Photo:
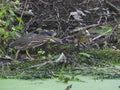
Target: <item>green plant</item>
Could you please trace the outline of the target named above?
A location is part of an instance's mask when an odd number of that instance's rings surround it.
[[[105,63],[109,64],[107,63],[115,63],[116,64],[120,62],[120,51],[118,50],[110,49],[107,49],[103,50],[93,50],[89,51],[89,54],[93,56],[94,60],[105,64]]]
[[[98,34],[102,34],[108,32],[106,31],[112,30],[112,27],[110,26],[104,26],[99,29],[96,29],[94,32]],[[109,32],[108,35],[111,35],[112,33],[113,32]]]
[[[3,54],[4,56],[4,53],[2,49],[0,49],[0,58]]]
[[[81,52],[79,54],[83,57],[87,58],[91,58],[93,56],[87,53]]]
[[[19,17],[13,12],[19,10],[19,7],[15,2],[11,1],[12,2],[7,2],[2,5],[0,12],[0,19],[4,19],[6,23],[5,24],[6,27],[10,26],[12,23],[13,22],[16,20],[19,22],[19,25],[17,25],[14,27],[18,27],[15,29],[21,29],[20,26],[20,25],[24,24],[24,23],[21,17]],[[13,27],[15,26],[14,25],[12,26]],[[21,27],[22,27],[22,26],[21,25]]]
[[[44,55],[45,53],[45,51],[41,49],[39,51],[38,49],[38,54]]]
[[[43,59],[46,59],[45,52],[45,51],[41,49],[36,52],[40,55],[41,55],[42,60]]]
[[[17,39],[15,38],[21,36],[19,35],[19,31],[21,31],[23,27],[24,22],[23,22],[22,18],[17,16],[14,12],[15,11],[19,10],[20,5],[19,7],[17,3],[16,5],[16,2],[10,1],[11,2],[7,2],[3,4],[0,4],[1,8],[0,6],[0,41],[1,45],[3,48],[7,47],[9,40],[13,39]],[[1,52],[2,52],[3,49],[0,49]],[[1,56],[1,53],[0,54]]]

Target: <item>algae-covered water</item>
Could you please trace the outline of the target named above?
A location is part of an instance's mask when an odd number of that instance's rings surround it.
[[[72,85],[72,87],[68,90],[120,90],[120,79],[113,79],[105,80],[107,79],[103,80],[95,80],[90,77],[87,77],[81,76],[78,78],[82,81],[70,81],[67,83],[63,83],[62,81],[58,81],[58,79],[54,79],[38,80],[27,80],[11,79],[0,79],[0,90],[65,90],[67,86]]]

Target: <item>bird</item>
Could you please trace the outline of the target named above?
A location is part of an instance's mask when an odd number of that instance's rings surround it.
[[[15,57],[15,61],[16,60],[20,51],[21,50],[25,50],[28,57],[32,60],[33,59],[30,55],[28,51],[29,48],[34,48],[42,45],[45,44],[45,43],[50,41],[51,42],[55,42],[62,43],[62,41],[58,38],[52,37],[52,34],[49,33],[45,31],[43,31],[39,33],[33,32],[32,32],[17,39],[9,44],[8,47],[11,48],[15,47],[17,50]]]
[[[39,34],[51,36],[54,37],[56,36],[56,33],[52,31],[43,30],[39,32],[41,33]]]

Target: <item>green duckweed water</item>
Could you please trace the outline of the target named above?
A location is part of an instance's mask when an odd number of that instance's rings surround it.
[[[81,80],[85,82],[75,81],[70,81],[67,83],[63,83],[62,81],[58,81],[58,79],[54,79],[40,80],[27,80],[11,79],[0,79],[0,90],[65,90],[66,87],[72,84],[72,88],[68,89],[71,90],[120,90],[120,81],[118,78],[117,80],[115,79],[105,80],[107,79],[103,80],[95,80],[89,77],[85,77],[81,76],[79,77],[80,79]]]

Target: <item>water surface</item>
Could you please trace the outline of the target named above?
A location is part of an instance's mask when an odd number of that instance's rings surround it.
[[[116,79],[109,79],[109,80],[106,80],[106,79],[105,80],[94,80],[94,79],[92,79],[91,77],[84,77],[84,76],[81,76],[79,78],[81,81],[70,81],[68,83],[64,83],[62,81],[58,81],[58,79],[46,79],[46,80],[19,80],[19,79],[0,79],[0,90],[65,90],[66,87],[72,84],[72,88],[70,90],[120,90],[120,80],[119,79],[116,80]],[[83,81],[82,83],[81,81]]]

